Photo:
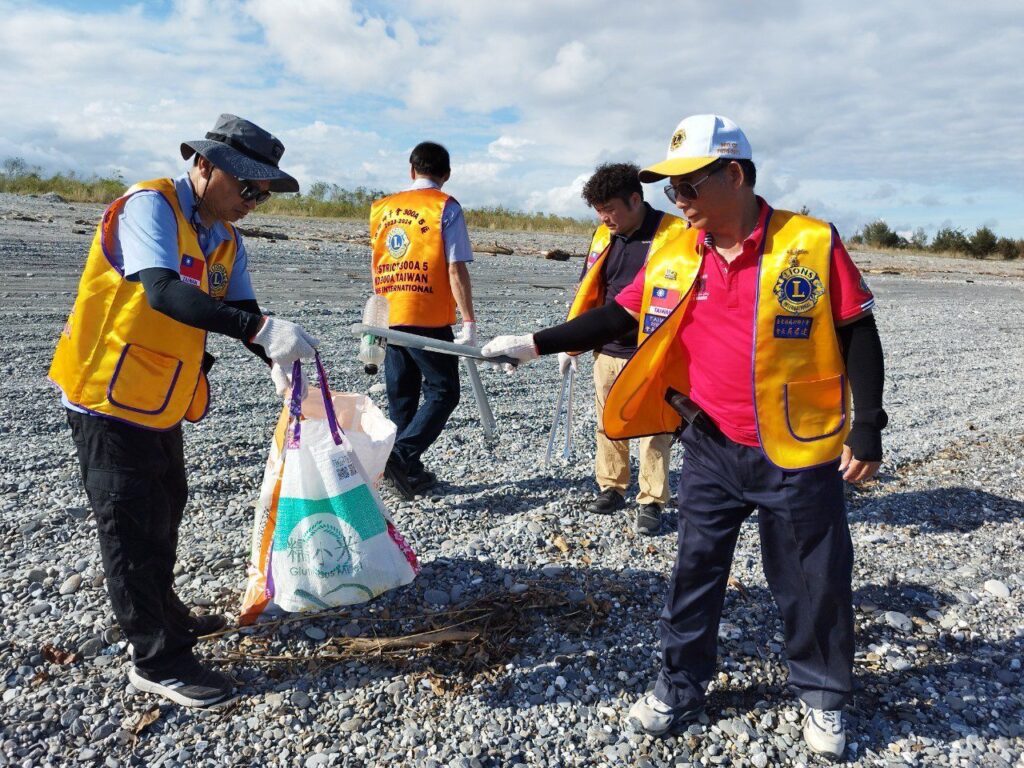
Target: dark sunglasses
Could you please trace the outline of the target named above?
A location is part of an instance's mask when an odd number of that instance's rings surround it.
[[[271,192],[260,189],[256,182],[245,180],[240,180],[241,185],[240,194],[241,199],[246,202],[254,202],[257,206],[267,201],[271,196]]]
[[[693,182],[681,182],[675,185],[669,184],[665,185],[663,189],[668,199],[674,204],[680,199],[693,200],[699,198],[699,192],[698,187],[705,182],[715,174],[724,168],[727,164],[720,161],[715,161],[715,163],[706,175],[697,181]]]

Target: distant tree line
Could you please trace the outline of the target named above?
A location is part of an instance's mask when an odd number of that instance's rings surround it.
[[[110,202],[122,194],[126,188],[124,180],[118,175],[106,178],[77,176],[74,172],[60,173],[45,177],[40,167],[28,165],[22,158],[15,157],[4,160],[0,166],[0,192],[19,194],[44,194],[50,192],[55,192],[67,200],[77,202]]]
[[[930,241],[923,228],[918,228],[907,238],[892,230],[884,220],[878,220],[864,226],[862,230],[849,239],[850,244],[861,244],[873,247],[897,249],[910,249],[964,255],[979,259],[994,257],[1010,260],[1024,257],[1024,240],[997,236],[990,228],[984,226],[977,228],[973,234],[968,235],[962,229],[950,227],[940,228]]]
[[[80,177],[72,172],[44,176],[40,168],[28,165],[22,158],[9,158],[0,164],[0,192],[19,194],[42,194],[55,191],[68,201],[110,203],[128,188],[120,174],[110,178]],[[387,193],[360,186],[351,190],[323,180],[309,184],[304,194],[276,194],[259,209],[260,213],[310,217],[338,218],[367,220],[372,202]],[[528,213],[495,206],[463,209],[467,223],[471,227],[520,231],[539,231],[590,234],[596,225],[590,218],[575,218],[542,213]]]
[[[1008,260],[1024,258],[1024,240],[997,236],[989,227],[980,227],[969,235],[959,228],[944,227],[930,241],[923,228],[919,228],[908,238],[896,233],[884,220],[876,220],[848,239],[850,244],[860,244],[878,248],[909,249],[964,255],[980,259],[998,257]],[[40,194],[56,192],[69,201],[109,203],[125,192],[127,185],[119,173],[109,177],[85,177],[69,172],[45,176],[39,167],[28,165],[23,158],[13,157],[0,162],[0,192],[19,194]],[[314,181],[303,194],[276,194],[260,209],[260,213],[336,218],[367,219],[372,201],[387,193],[361,186],[351,189],[323,181]],[[492,206],[465,210],[466,222],[472,227],[499,229],[589,234],[595,226],[593,220],[540,213],[528,213]],[[799,212],[809,214],[809,210],[805,205]]]

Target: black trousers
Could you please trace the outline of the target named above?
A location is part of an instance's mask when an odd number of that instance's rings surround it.
[[[659,626],[662,649],[662,667],[654,693],[669,705],[689,708],[702,702],[716,665],[718,630],[734,550],[742,523],[757,508],[763,567],[767,581],[783,619],[790,687],[810,707],[830,710],[843,708],[851,696],[854,635],[851,582],[853,553],[838,462],[802,471],[785,471],[771,464],[760,449],[741,445],[726,438],[713,425],[701,427],[699,422],[688,428],[681,439],[685,450],[678,491],[678,552]]]
[[[188,494],[184,462],[181,426],[165,432],[153,431],[111,419],[67,411],[85,488],[95,516],[107,589],[121,630],[133,647],[135,664],[142,670],[156,674],[171,673],[178,662],[191,657],[196,640],[188,625],[188,610],[173,592],[173,575],[179,529]]]
[[[391,456],[406,470],[414,472],[423,469],[421,456],[440,435],[460,399],[459,362],[456,356],[389,344],[386,351],[385,374],[390,418],[396,425],[397,433]],[[446,341],[453,341],[453,333],[450,325],[437,328],[413,327],[395,327],[400,330]]]

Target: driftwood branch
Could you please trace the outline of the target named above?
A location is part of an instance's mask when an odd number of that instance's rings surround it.
[[[472,251],[476,253],[486,253],[498,255],[512,255],[514,252],[512,248],[506,246],[500,245],[496,242],[492,244],[472,244]]]
[[[290,236],[284,233],[274,232],[268,230],[253,228],[237,228],[239,233],[244,237],[253,238],[261,238],[271,240],[288,240]]]

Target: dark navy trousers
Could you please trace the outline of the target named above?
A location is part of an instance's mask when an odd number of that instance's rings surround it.
[[[460,399],[458,360],[456,356],[393,345],[388,345],[385,359],[385,374],[390,418],[396,424],[397,434],[391,456],[407,471],[415,472],[422,469],[421,456],[440,435]],[[451,342],[454,337],[450,326],[435,328],[396,326],[396,329]]]
[[[659,625],[663,664],[655,688],[656,697],[673,706],[687,708],[701,704],[716,666],[718,630],[736,541],[743,521],[757,508],[764,574],[783,619],[791,689],[811,708],[842,709],[851,693],[854,638],[851,580],[853,553],[838,462],[802,471],[785,471],[771,464],[760,449],[736,444],[711,425],[698,423],[686,429],[681,439],[685,450],[678,491],[678,545],[677,556]]]
[[[138,668],[155,675],[169,675],[191,658],[196,639],[189,627],[189,611],[173,591],[174,569],[180,527],[188,495],[181,425],[166,431],[149,430],[115,419],[66,411],[86,491],[96,522],[106,585],[116,619],[133,648],[133,661]]]

